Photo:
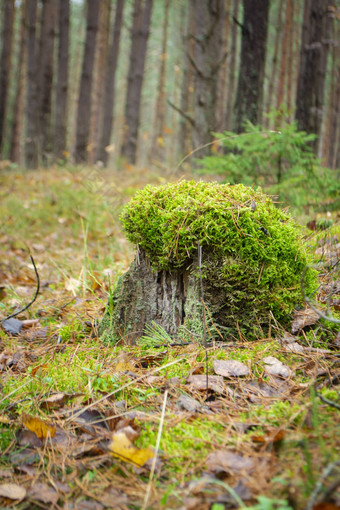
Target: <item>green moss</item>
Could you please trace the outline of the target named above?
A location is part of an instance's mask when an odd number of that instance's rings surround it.
[[[276,207],[269,196],[263,194],[260,188],[256,190],[240,184],[233,185],[213,183],[181,181],[177,183],[157,187],[149,186],[138,192],[123,210],[121,218],[128,239],[137,244],[146,252],[154,269],[158,270],[192,266],[194,273],[199,276],[197,265],[197,249],[199,241],[203,249],[202,274],[205,281],[206,298],[215,321],[224,326],[239,324],[240,330],[245,331],[254,328],[254,323],[268,324],[271,313],[279,320],[287,320],[293,308],[302,301],[300,279],[308,260],[300,242],[300,228],[289,215]],[[305,286],[307,293],[312,291],[316,284],[316,271],[308,269],[305,276]]]

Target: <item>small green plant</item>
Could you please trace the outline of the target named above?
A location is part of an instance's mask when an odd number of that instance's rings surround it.
[[[251,507],[247,507],[247,510],[292,510],[292,508],[288,503],[286,500],[277,499],[271,498],[269,498],[265,496],[259,496],[258,499],[258,503],[255,505]]]
[[[166,330],[154,321],[152,321],[151,324],[147,324],[145,327],[145,334],[138,340],[138,345],[146,348],[150,348],[157,347],[162,345],[166,345],[172,342],[172,337],[165,331]]]

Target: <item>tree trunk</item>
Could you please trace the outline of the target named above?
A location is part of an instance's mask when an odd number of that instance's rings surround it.
[[[51,136],[51,104],[53,77],[54,45],[56,29],[57,7],[55,0],[43,0],[42,9],[39,60],[38,108],[39,116],[38,120],[40,140],[40,147],[42,160],[45,165],[51,162],[50,158],[53,146]]]
[[[223,132],[226,128],[225,121],[226,99],[228,95],[227,80],[229,72],[230,53],[228,50],[230,35],[231,9],[231,0],[226,1],[223,23],[222,26],[222,47],[227,53],[227,57],[224,58],[219,70],[217,94],[216,109],[216,132]]]
[[[282,40],[282,27],[283,5],[283,0],[280,0],[280,3],[278,7],[276,24],[275,25],[275,39],[273,57],[271,61],[269,83],[267,94],[267,98],[266,103],[265,110],[268,114],[273,106],[273,99],[275,84],[277,80],[277,76],[278,60],[280,43]],[[263,123],[269,128],[269,120],[267,117]]]
[[[25,92],[25,73],[27,37],[26,20],[26,1],[24,0],[21,4],[20,38],[17,69],[16,84],[16,88],[14,97],[13,116],[13,120],[10,141],[10,160],[21,165],[21,145],[23,125],[24,102]]]
[[[94,62],[98,27],[100,1],[96,0],[87,0],[87,12],[86,37],[82,68],[78,105],[76,132],[75,153],[74,155],[76,163],[83,163],[87,161],[87,153],[89,140],[90,126],[91,97],[92,91]]]
[[[151,146],[151,160],[159,161],[162,162],[165,157],[165,143],[164,139],[165,117],[165,89],[166,75],[167,53],[168,25],[170,0],[165,0],[164,11],[163,30],[159,78],[157,90],[157,97],[155,111],[155,116],[153,126],[153,136]]]
[[[266,46],[268,18],[269,4],[269,0],[243,0],[244,15],[243,13],[242,35],[241,58],[236,101],[234,116],[234,130],[237,132],[242,132],[244,123],[247,119],[256,124],[261,118],[262,109],[263,87]]]
[[[59,34],[58,57],[58,64],[56,88],[55,124],[54,156],[61,159],[65,158],[66,144],[67,120],[68,79],[69,75],[69,34],[70,12],[70,0],[59,0]]]
[[[287,76],[287,68],[289,41],[288,39],[289,35],[289,25],[292,9],[292,0],[287,0],[285,7],[286,10],[285,15],[285,20],[282,39],[281,40],[281,52],[280,67],[276,107],[278,110],[285,102],[285,88]]]
[[[38,100],[37,77],[37,45],[36,36],[37,0],[27,0],[27,29],[28,33],[27,42],[27,88],[26,111],[26,146],[25,150],[26,158],[26,166],[29,168],[36,168],[38,165],[39,143],[38,116]]]
[[[296,117],[299,129],[319,136],[321,132],[321,128],[324,102],[324,93],[327,62],[329,29],[330,24],[329,7],[330,3],[329,0],[305,0],[299,71],[296,108]],[[312,146],[317,153],[318,141],[316,140]]]
[[[0,158],[2,153],[3,148],[5,125],[6,127],[6,114],[8,99],[8,93],[11,67],[12,51],[13,33],[15,10],[15,4],[14,0],[8,0],[4,2],[3,13],[2,40],[2,48],[0,64]]]
[[[107,63],[109,40],[110,25],[111,5],[111,0],[105,0],[100,3],[99,22],[94,69],[92,101],[90,129],[90,141],[88,155],[88,161],[91,166],[98,160],[99,149],[103,110],[102,109],[107,70]]]
[[[103,320],[100,329],[101,335],[104,331],[110,341],[123,338],[126,343],[135,344],[145,331],[145,326],[150,324],[154,321],[170,335],[176,335],[180,326],[196,319],[200,320],[201,315],[200,290],[197,279],[188,268],[182,268],[170,271],[152,271],[147,255],[140,249],[130,268],[120,279],[115,291],[112,302],[112,308],[107,316]]]
[[[194,27],[195,25],[193,0],[188,0],[188,6],[187,21],[185,31],[182,38],[182,43],[184,50],[182,69],[181,98],[180,99],[180,111],[190,116],[192,114],[193,82],[193,67],[191,63],[194,53],[194,40],[191,36],[194,32]],[[179,148],[180,158],[190,153],[192,149],[192,124],[182,115],[180,116],[179,131]],[[183,10],[182,13],[184,15]]]
[[[230,60],[229,69],[229,73],[227,89],[228,93],[227,97],[227,101],[225,115],[225,126],[227,130],[232,130],[232,115],[234,106],[235,96],[236,70],[237,51],[238,45],[237,40],[238,42],[237,24],[236,22],[238,18],[239,6],[239,0],[234,0],[233,12],[232,13],[233,22],[231,32]]]
[[[140,120],[140,105],[146,55],[147,44],[149,33],[153,0],[135,0],[134,4],[133,21],[131,36],[130,65],[128,75],[128,84],[125,111],[125,134],[123,144],[121,150],[121,155],[125,157],[129,163],[135,164],[137,156],[137,149],[138,135]]]
[[[115,96],[115,82],[116,74],[119,52],[122,23],[124,4],[124,0],[117,0],[112,38],[107,60],[107,66],[105,88],[104,97],[102,105],[103,118],[102,123],[101,136],[97,159],[101,161],[106,165],[108,160],[108,153],[106,149],[110,143],[113,123]]]
[[[194,0],[195,28],[195,47],[194,58],[192,62],[194,69],[194,115],[193,144],[195,149],[202,148],[194,153],[197,158],[202,157],[210,153],[211,147],[202,147],[212,141],[212,132],[217,130],[216,108],[217,102],[218,78],[218,73],[223,60],[226,56],[225,48],[222,48],[222,30],[224,15],[224,4],[223,0],[217,0],[213,2],[208,2],[205,0]]]

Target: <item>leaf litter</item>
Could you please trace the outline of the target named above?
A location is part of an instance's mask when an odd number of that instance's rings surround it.
[[[104,217],[98,204],[96,213],[119,240],[120,245],[110,263],[100,258],[101,254],[110,253],[112,240],[90,226],[87,241],[87,260],[96,260],[96,269],[84,266],[82,236],[74,237],[71,227],[75,207],[61,195],[64,222],[53,222],[55,232],[47,231],[42,219],[39,231],[25,230],[35,254],[42,284],[39,296],[33,306],[17,317],[22,329],[13,332],[3,329],[0,338],[1,410],[0,431],[0,505],[22,508],[47,505],[67,509],[140,508],[144,500],[154,456],[164,390],[169,392],[155,473],[150,486],[149,508],[210,508],[214,504],[238,508],[236,496],[247,505],[255,504],[259,494],[288,500],[297,508],[303,509],[326,464],[336,458],[339,442],[337,430],[338,410],[322,401],[317,394],[337,403],[340,378],[337,352],[330,342],[321,342],[322,336],[331,335],[335,344],[338,332],[327,329],[327,325],[307,307],[295,315],[289,333],[280,330],[254,343],[245,340],[209,347],[208,400],[206,396],[206,379],[203,347],[198,342],[189,345],[154,349],[143,346],[107,346],[96,336],[96,321],[103,313],[109,288],[106,277],[108,265],[114,279],[129,262],[129,249],[111,215]],[[35,292],[34,271],[27,261],[27,250],[9,229],[2,231],[1,302],[6,307],[3,316],[23,306]],[[88,200],[77,187],[77,176],[59,170],[48,175],[49,189],[72,186],[83,200]],[[338,306],[333,274],[323,277],[319,302],[327,303],[335,312]],[[30,192],[44,195],[46,174],[29,174],[36,188]],[[324,264],[328,259],[334,264],[335,250],[325,243]],[[325,494],[336,481],[336,473],[323,481]],[[330,504],[339,504],[340,496],[335,488],[328,498]],[[26,192],[28,184],[23,177],[22,192]]]

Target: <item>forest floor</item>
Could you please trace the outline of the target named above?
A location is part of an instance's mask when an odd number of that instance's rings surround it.
[[[339,325],[321,320],[308,306],[294,317],[289,332],[274,328],[270,335],[251,342],[243,336],[226,343],[209,342],[206,350],[200,340],[187,345],[169,345],[155,334],[154,342],[143,341],[138,345],[104,345],[97,333],[98,323],[104,312],[108,297],[119,275],[127,269],[133,257],[133,249],[124,238],[118,219],[121,206],[146,182],[165,183],[164,178],[128,169],[112,178],[109,172],[85,169],[74,171],[61,168],[32,172],[2,171],[0,189],[0,309],[2,319],[30,301],[35,294],[36,278],[30,258],[32,253],[40,280],[40,291],[34,303],[17,317],[21,329],[16,335],[0,328],[0,507],[23,509],[47,508],[83,510],[118,509],[175,509],[196,510],[252,507],[261,510],[307,509],[330,510],[340,507],[339,419],[340,347]],[[322,261],[318,301],[328,299],[330,313],[340,309],[340,284],[339,267],[340,231],[339,227],[321,232],[310,232],[305,241]],[[205,354],[209,367],[209,395],[206,399]]]

